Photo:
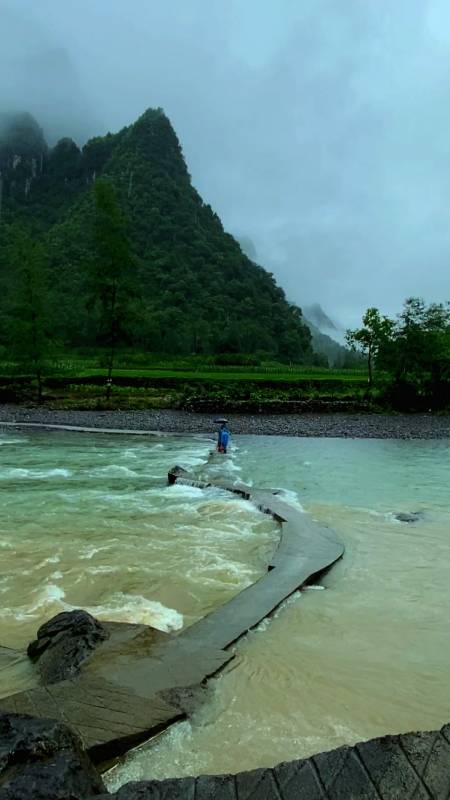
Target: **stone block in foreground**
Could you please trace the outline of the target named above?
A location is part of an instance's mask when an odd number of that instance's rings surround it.
[[[272,769],[260,769],[233,775],[199,777],[174,780],[134,782],[126,784],[113,795],[106,795],[102,800],[197,800],[431,800],[448,800],[450,793],[450,724],[438,731],[414,733],[378,738],[351,747],[347,746],[306,759],[280,764]]]
[[[0,714],[0,800],[72,800],[81,800],[98,795],[105,791],[102,780],[84,751],[79,737],[67,726],[55,721],[23,715],[9,714]]]

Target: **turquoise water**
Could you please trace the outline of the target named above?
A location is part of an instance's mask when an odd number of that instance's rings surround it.
[[[278,485],[298,493],[303,503],[347,504],[352,507],[359,506],[378,510],[411,511],[421,504],[448,512],[450,495],[450,440],[418,440],[328,439],[284,437],[263,437],[240,437],[237,462],[242,468],[241,479],[262,486]]]

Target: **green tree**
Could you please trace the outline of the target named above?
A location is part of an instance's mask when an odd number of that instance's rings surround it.
[[[450,326],[450,304],[431,304],[427,306],[421,298],[412,297],[407,299],[399,316],[395,332],[396,356],[394,364],[389,365],[394,374],[397,387],[403,386],[405,391],[426,397],[435,397],[442,392],[443,397],[448,392],[449,380]]]
[[[126,231],[124,217],[117,202],[114,189],[111,183],[105,179],[98,179],[93,187],[95,204],[93,223],[93,256],[90,268],[90,286],[88,307],[96,313],[97,332],[99,340],[107,347],[107,398],[111,392],[112,375],[117,346],[122,337],[125,337],[133,315],[133,300],[136,294],[135,277],[135,263]]]
[[[38,403],[42,400],[44,375],[53,343],[49,295],[47,287],[46,252],[42,244],[25,229],[17,225],[10,227],[7,254],[10,271],[8,314],[8,338],[12,356],[24,371],[31,373],[36,380]]]
[[[395,408],[441,408],[450,405],[450,304],[435,303],[428,305],[420,298],[412,297],[406,300],[402,310],[395,321],[380,315],[377,309],[369,308],[363,318],[363,328],[347,332],[347,342],[354,348],[364,352],[368,360],[370,384],[373,378],[372,369],[373,363],[383,376],[378,385],[383,388],[385,397]]]
[[[363,324],[361,328],[353,330],[348,330],[346,334],[346,340],[351,349],[360,351],[366,355],[367,359],[369,388],[373,386],[373,370],[374,362],[382,349],[385,348],[392,334],[394,327],[394,322],[384,315],[383,318],[377,308],[372,307],[367,310],[362,319]]]

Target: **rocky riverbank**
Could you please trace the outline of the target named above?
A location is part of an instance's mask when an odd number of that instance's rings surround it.
[[[320,414],[307,413],[286,415],[276,414],[267,415],[233,414],[229,415],[231,431],[235,434],[278,435],[282,436],[401,439],[437,439],[450,437],[450,416],[440,416],[432,414],[371,414],[325,413]],[[214,432],[213,415],[166,409],[142,411],[76,411],[52,410],[39,407],[33,409],[4,404],[0,409],[0,422],[19,422],[78,426],[92,428],[104,428],[175,433],[209,433]]]

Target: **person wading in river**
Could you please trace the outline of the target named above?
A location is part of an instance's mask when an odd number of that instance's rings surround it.
[[[218,444],[217,446],[218,452],[225,454],[227,453],[227,448],[229,443],[230,435],[229,431],[227,427],[226,423],[222,423],[219,429],[218,436]]]

